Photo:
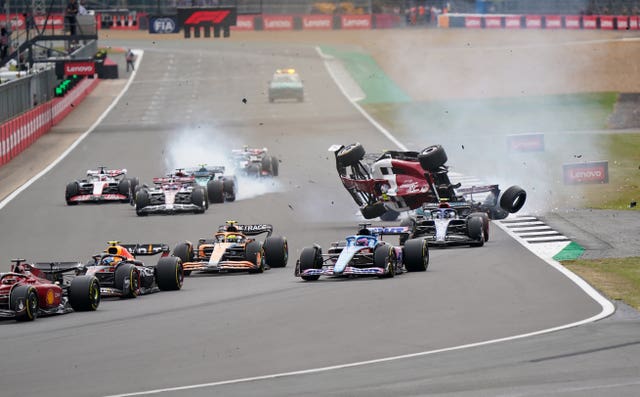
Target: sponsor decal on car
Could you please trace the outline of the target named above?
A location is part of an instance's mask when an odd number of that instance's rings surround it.
[[[598,183],[603,184],[608,183],[608,161],[600,161],[596,162],[592,162],[563,164],[564,183],[568,185],[581,184],[596,184]]]

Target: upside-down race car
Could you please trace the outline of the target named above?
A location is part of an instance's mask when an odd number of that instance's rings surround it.
[[[126,178],[126,169],[111,170],[101,166],[96,170],[87,170],[87,178],[74,181],[66,185],[65,198],[68,205],[76,205],[80,202],[96,202],[117,201],[127,203],[132,201],[132,194],[139,183],[138,178]]]
[[[183,282],[183,270],[180,258],[169,256],[169,247],[165,244],[121,244],[116,241],[110,241],[105,252],[93,256],[91,261],[87,262],[83,273],[97,277],[100,283],[100,291],[102,296],[129,298],[134,298],[140,295],[161,291],[176,290],[181,289]],[[149,255],[162,254],[156,265],[145,264],[137,259],[136,256]]]
[[[73,311],[96,311],[100,302],[100,286],[96,277],[88,275],[77,275],[71,278],[63,277],[61,267],[72,267],[76,270],[83,265],[76,263],[63,263],[59,262],[27,264],[24,259],[14,259],[11,272],[0,274],[0,318],[14,318],[19,321],[30,321],[41,315],[63,314]]]
[[[174,248],[173,255],[182,259],[185,275],[189,275],[193,271],[211,272],[246,271],[250,273],[260,273],[270,268],[285,267],[288,260],[288,244],[285,237],[277,236],[271,236],[273,229],[272,225],[263,224],[249,225],[241,225],[233,221],[227,221],[225,225],[220,226],[212,239],[200,239],[195,247],[189,242],[179,244]],[[260,235],[259,234],[267,233],[266,239],[262,242],[248,236]]]
[[[316,281],[321,275],[334,276],[359,276],[374,275],[380,277],[391,277],[405,271],[425,271],[429,263],[429,249],[426,241],[422,239],[413,239],[405,241],[404,246],[393,246],[382,240],[382,235],[395,235],[406,236],[409,232],[408,227],[378,227],[372,228],[367,224],[361,224],[360,229],[356,235],[347,236],[344,242],[337,242],[333,243],[327,254],[322,254],[322,248],[318,245],[304,248],[296,265],[295,275],[306,281]]]
[[[439,203],[443,198],[454,204],[466,204],[471,206],[474,212],[485,212],[493,219],[501,219],[520,210],[526,201],[526,192],[518,186],[512,186],[502,193],[498,202],[500,191],[498,185],[475,186],[471,188],[461,189],[459,184],[452,184],[448,176],[447,157],[441,145],[430,146],[420,152],[406,151],[385,151],[371,163],[365,162],[365,150],[361,144],[357,143],[348,146],[334,145],[328,149],[335,154],[337,170],[344,186],[358,205],[364,218],[369,219],[379,217],[383,220],[395,220],[401,212],[417,209],[426,203]],[[483,193],[488,195],[482,203],[473,201],[472,195]]]
[[[222,203],[226,201],[230,202],[235,201],[237,193],[237,178],[233,175],[225,174],[225,166],[208,166],[204,164],[196,168],[177,169],[173,176],[180,177],[193,177],[196,184],[206,188],[208,201],[212,203]]]
[[[155,187],[151,188],[145,185],[141,186],[136,192],[135,199],[136,215],[141,216],[157,213],[162,214],[172,214],[182,212],[204,213],[208,206],[208,202],[206,188],[196,184],[194,176],[182,177],[177,177],[173,175],[165,177],[152,179]]]
[[[249,148],[246,146],[242,149],[236,149],[232,150],[232,155],[238,171],[249,176],[278,176],[279,168],[278,159],[274,156],[268,155],[268,148]]]

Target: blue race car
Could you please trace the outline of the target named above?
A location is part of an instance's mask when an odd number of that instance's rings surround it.
[[[383,235],[393,235],[406,236],[411,232],[409,227],[368,227],[370,224],[361,224],[357,234],[346,237],[345,241],[332,243],[327,254],[323,254],[320,245],[304,248],[296,265],[295,275],[306,281],[317,281],[321,275],[338,277],[345,276],[369,276],[373,275],[383,278],[390,278],[405,271],[426,271],[429,263],[429,249],[425,239],[416,239],[406,240],[404,246],[394,246],[382,240]]]

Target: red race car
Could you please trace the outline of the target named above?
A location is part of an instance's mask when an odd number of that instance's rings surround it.
[[[417,209],[426,203],[439,203],[444,200],[448,201],[452,206],[461,205],[471,206],[474,212],[486,212],[491,219],[501,219],[520,210],[526,201],[526,192],[518,186],[512,186],[502,193],[498,204],[500,192],[498,185],[475,186],[471,188],[461,189],[459,184],[452,184],[448,176],[447,157],[443,147],[439,145],[430,146],[420,152],[412,151],[386,151],[372,159],[365,157],[365,150],[360,143],[348,145],[333,145],[328,149],[335,154],[337,170],[344,186],[358,205],[364,218],[369,219],[379,217],[384,221],[396,220],[400,212]],[[473,195],[484,195],[482,202],[475,202]]]
[[[0,318],[14,318],[19,321],[31,321],[41,315],[63,314],[73,311],[96,311],[100,302],[100,286],[96,277],[87,275],[73,275],[67,278],[62,274],[72,269],[80,269],[83,265],[79,263],[61,262],[26,264],[24,259],[14,259],[11,268],[11,272],[0,274]]]

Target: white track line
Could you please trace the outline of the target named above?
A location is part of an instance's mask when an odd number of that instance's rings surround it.
[[[89,135],[102,121],[118,103],[122,96],[126,93],[133,81],[137,73],[138,68],[144,54],[144,51],[140,50],[136,50],[135,70],[131,74],[124,88],[111,104],[89,128],[88,130],[79,137],[56,159],[40,172],[34,176],[0,202],[0,209],[4,208],[7,204],[52,169],[59,163]]]

